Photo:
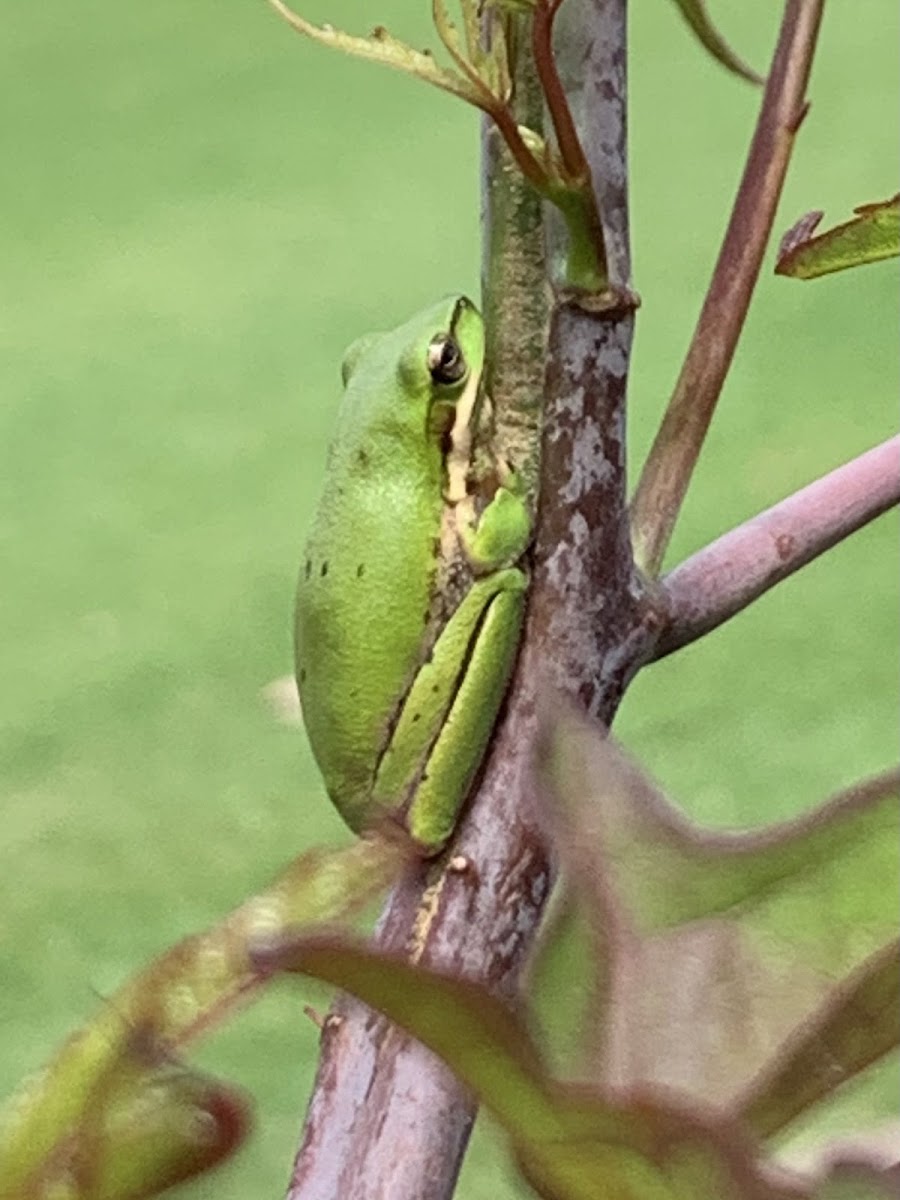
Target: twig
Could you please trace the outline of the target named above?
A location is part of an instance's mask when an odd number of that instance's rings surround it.
[[[780,33],[744,172],[708,292],[677,384],[643,470],[631,506],[632,536],[637,562],[650,575],[658,573],[740,335],[771,230],[794,139],[807,108],[805,96],[824,0],[786,0]]]
[[[494,120],[522,174],[540,192],[546,190],[547,179],[544,170],[526,144],[519,130],[519,125],[512,110],[504,98],[495,94],[473,63],[459,49],[456,32],[449,19],[443,0],[432,0],[433,22],[443,45],[457,67],[471,87],[471,102]],[[467,39],[469,26],[467,21]]]
[[[598,172],[592,170],[576,126],[572,94],[561,78],[554,49],[554,25],[562,0],[538,0],[532,15],[532,54],[554,132],[563,175],[568,182],[568,189],[557,192],[555,200],[567,221],[568,243],[564,250],[568,281],[586,290],[602,292],[609,286],[610,276],[604,224],[603,194],[598,185]],[[583,90],[592,59],[590,25],[580,24],[580,43],[589,50],[576,58],[576,93]],[[572,59],[568,44],[572,39],[557,39],[565,58]]]
[[[519,168],[534,187],[543,192],[547,190],[547,173],[526,144],[511,109],[502,96],[497,96],[476,68],[460,51],[454,30],[441,0],[433,0],[434,23],[442,42],[458,70],[440,67],[428,51],[419,51],[397,39],[380,27],[367,37],[352,35],[338,30],[329,25],[317,26],[293,11],[284,0],[268,0],[269,4],[293,29],[311,40],[364,60],[375,62],[412,76],[439,88],[471,104],[492,117],[506,140]]]
[[[662,582],[669,602],[669,618],[653,656],[656,660],[700,638],[735,615],[772,587],[900,501],[900,434],[838,468],[717,539],[673,570]]]
[[[553,48],[553,27],[558,5],[550,0],[540,0],[534,10],[532,21],[532,47],[536,70],[540,79],[548,110],[553,126],[559,153],[568,175],[573,182],[588,182],[589,170],[578,136],[566,96],[556,66]]]

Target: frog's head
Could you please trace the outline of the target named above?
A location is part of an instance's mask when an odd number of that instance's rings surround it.
[[[378,404],[380,420],[393,426],[430,431],[439,443],[454,427],[469,426],[477,415],[484,358],[484,324],[478,310],[465,296],[450,296],[387,333],[368,335],[354,342],[345,354],[341,370],[346,389],[383,398]]]
[[[400,361],[400,372],[408,392],[422,398],[427,406],[427,426],[437,437],[456,436],[462,431],[470,429],[477,417],[484,363],[484,325],[480,313],[465,296],[454,296],[422,315],[420,335]]]

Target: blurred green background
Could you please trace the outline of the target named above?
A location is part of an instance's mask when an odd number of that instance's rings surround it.
[[[292,582],[334,412],[342,347],[363,331],[392,324],[447,290],[478,291],[477,119],[461,105],[402,78],[305,44],[258,1],[156,0],[151,5],[52,1],[8,9],[0,55],[3,154],[0,454],[0,761],[3,813],[0,841],[0,1094],[4,1094],[142,960],[236,904],[303,846],[347,835],[325,801],[302,734],[275,721],[260,689],[289,670]],[[891,515],[852,539],[707,640],[647,671],[630,690],[617,731],[692,814],[718,824],[752,824],[794,813],[895,757],[896,657],[895,519]],[[806,285],[765,276],[672,552],[679,556],[884,436],[894,427],[896,271],[884,265]],[[670,4],[651,0],[633,6],[630,114],[635,282],[643,297],[630,394],[632,463],[639,463],[679,366],[730,203],[759,96],[702,55]],[[869,0],[828,12],[805,125],[781,207],[780,230],[814,206],[834,220],[893,191],[898,10],[891,0]],[[238,1079],[258,1098],[259,1134],[239,1162],[186,1195],[282,1195],[310,1081],[317,1039],[298,987],[285,987],[201,1051],[203,1062]],[[359,29],[379,21],[426,44],[425,0],[328,0],[305,11]],[[773,41],[779,6],[714,5],[735,45],[762,67]],[[477,1136],[460,1195],[495,1199],[517,1195],[491,1137]]]

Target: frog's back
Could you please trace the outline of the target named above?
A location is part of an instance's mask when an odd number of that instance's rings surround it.
[[[374,771],[389,736],[398,701],[412,682],[425,639],[437,568],[437,537],[443,507],[440,447],[425,436],[424,422],[418,431],[402,409],[402,398],[391,394],[396,385],[386,367],[379,387],[349,385],[342,402],[338,426],[330,453],[323,491],[300,570],[296,606],[296,668],[305,726],[332,800],[355,829],[364,825]],[[389,346],[384,357],[389,364],[393,351]]]

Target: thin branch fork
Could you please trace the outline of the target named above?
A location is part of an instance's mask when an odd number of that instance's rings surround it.
[[[652,657],[657,660],[700,638],[744,609],[762,594],[872,520],[900,502],[900,434],[853,459],[712,542],[669,573],[662,581],[670,616]]]
[[[649,575],[657,574],[667,548],[741,332],[772,227],[795,136],[807,108],[805,96],[824,0],[786,0],[780,33],[747,161],[714,272],[681,373],[643,470],[631,506],[632,538],[637,562]]]

